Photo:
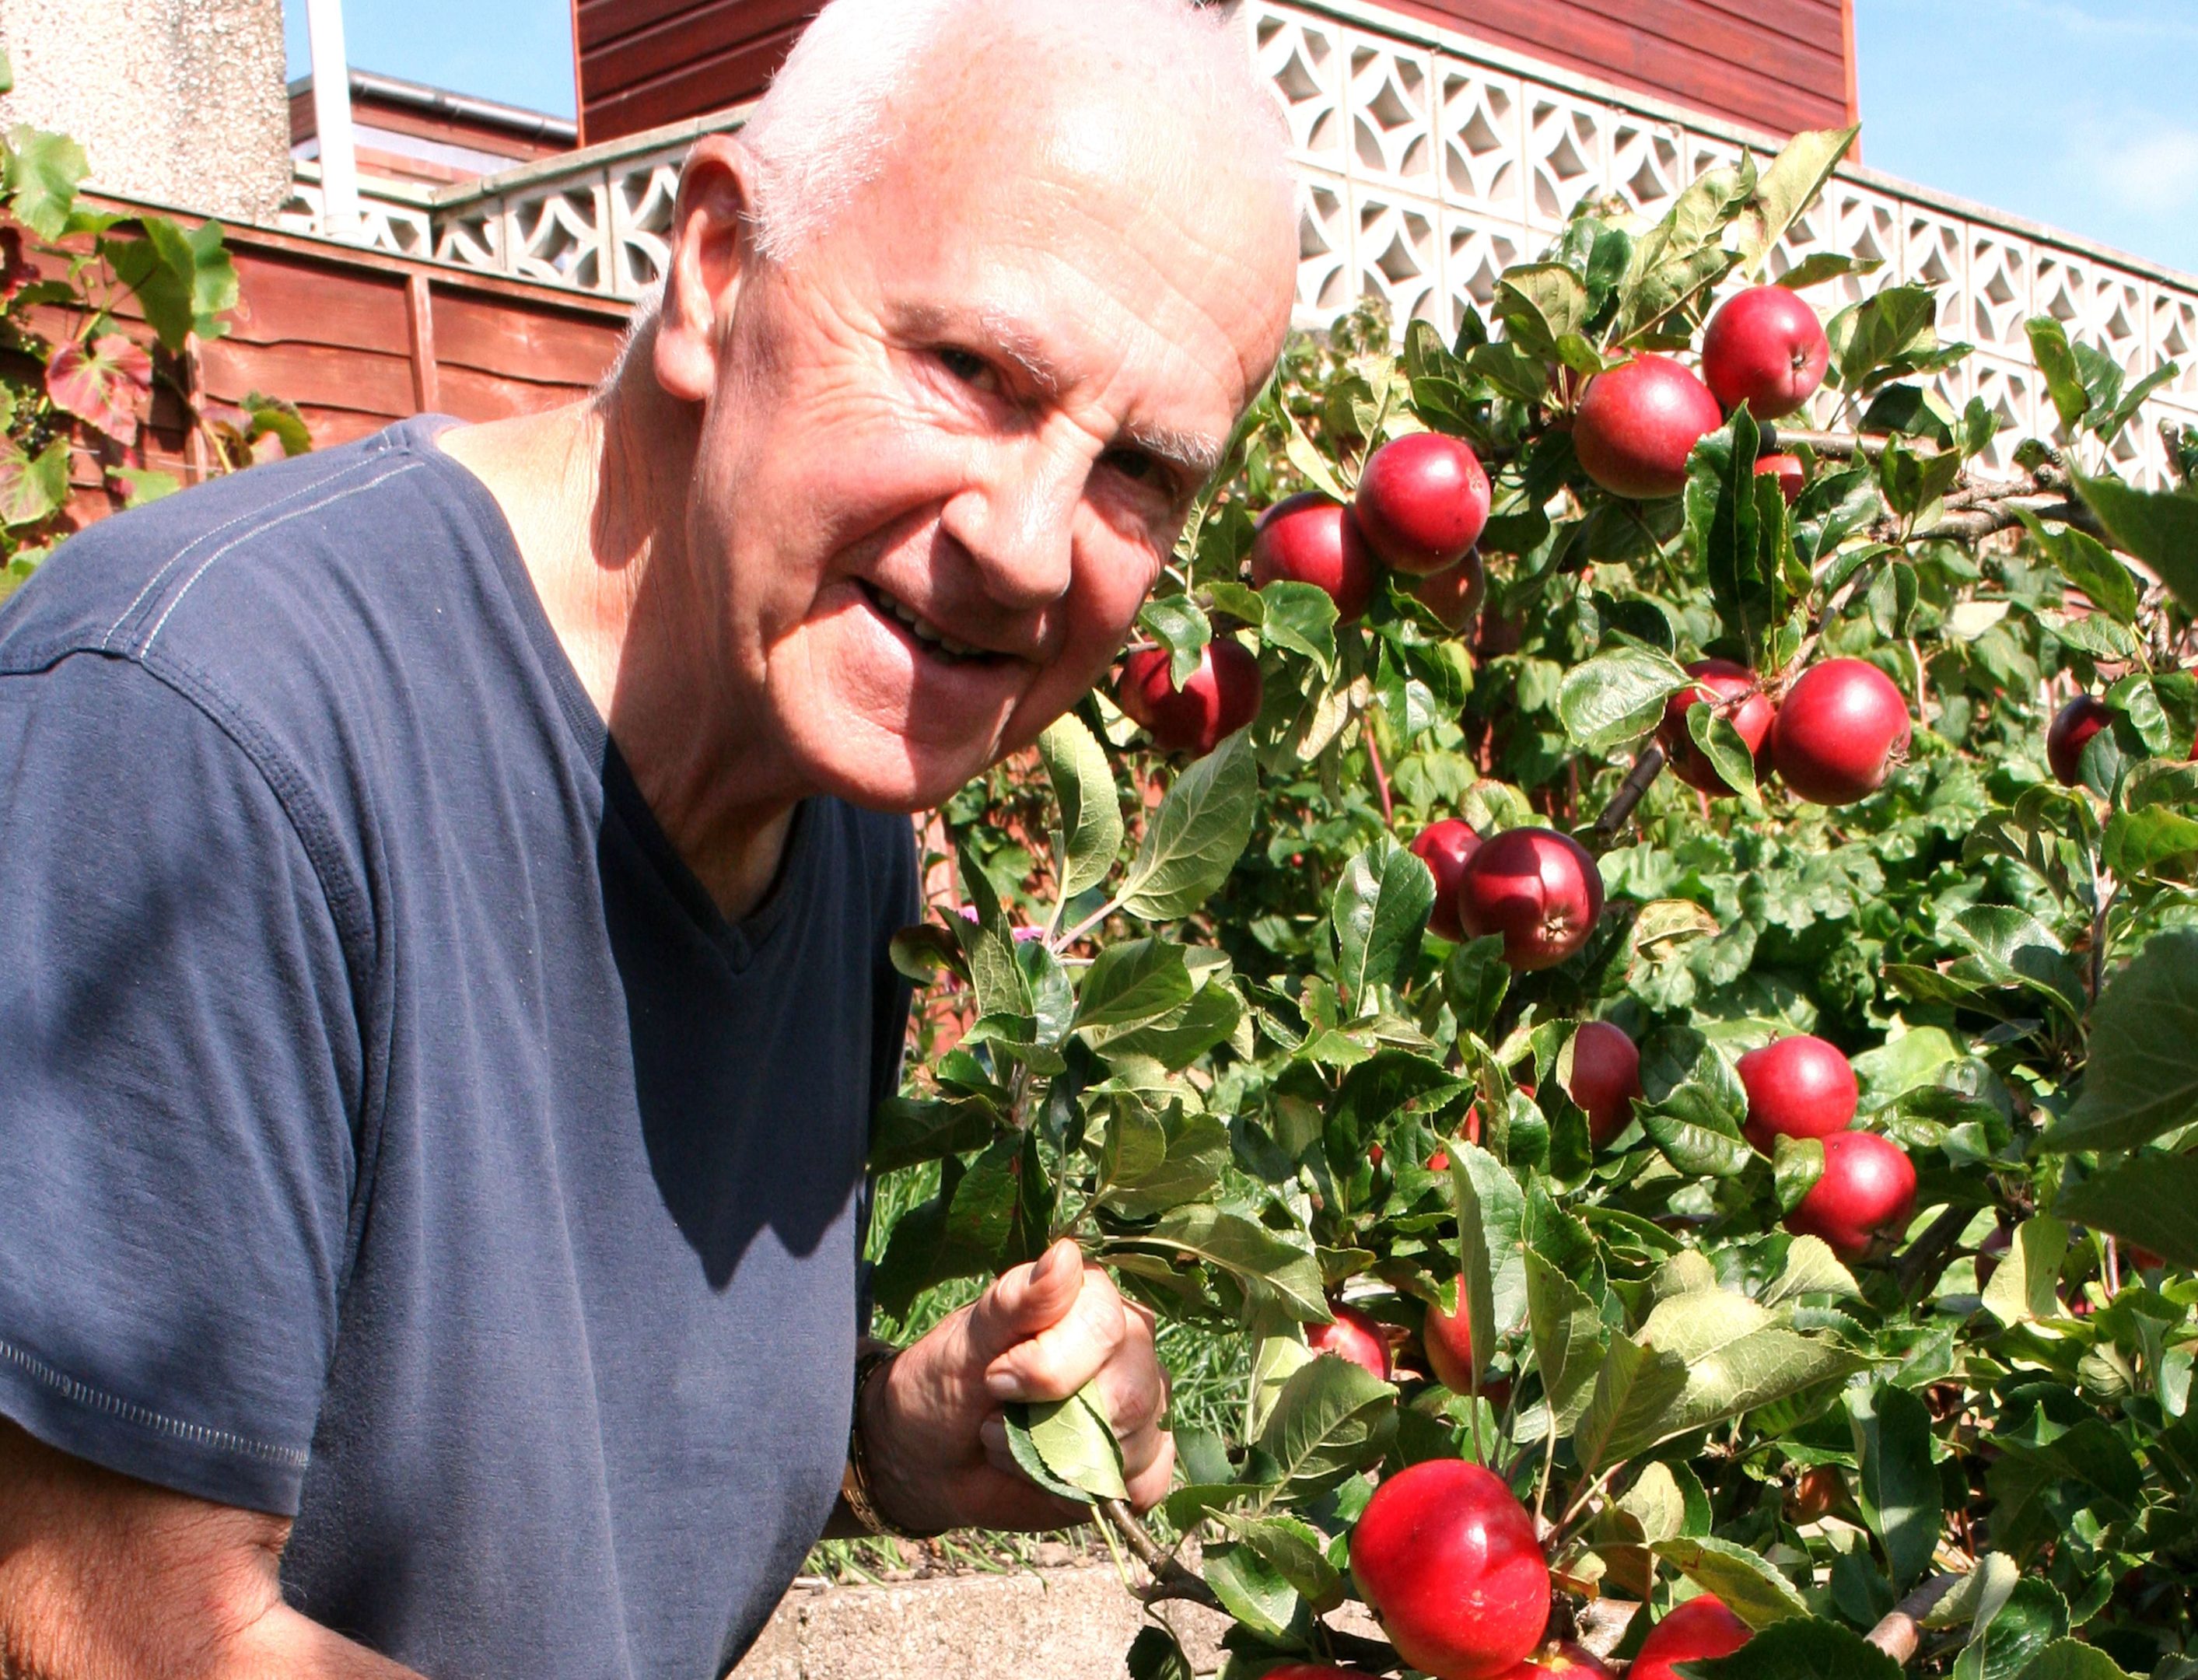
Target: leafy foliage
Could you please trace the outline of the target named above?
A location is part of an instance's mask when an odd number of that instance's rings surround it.
[[[1302,1653],[1381,1668],[1382,1649],[1334,1631],[1346,1535],[1383,1473],[1445,1455],[1489,1465],[1543,1521],[1561,1601],[1642,1604],[1632,1633],[1690,1590],[1715,1591],[1758,1633],[1701,1680],[1798,1673],[1878,1680],[1901,1665],[1864,1636],[1911,1590],[1945,1576],[1916,1661],[1962,1680],[2189,1673],[2198,1442],[2189,1408],[2198,1312],[2198,812],[2192,611],[2198,580],[2198,500],[2125,485],[2105,465],[2145,389],[2047,321],[2032,332],[2067,445],[2024,440],[2012,478],[1984,472],[1992,416],[1951,410],[1932,383],[1967,347],[1940,343],[1928,288],[1887,288],[1831,320],[1830,431],[1783,433],[1809,479],[1793,506],[1754,465],[1775,439],[1744,411],[1695,445],[1683,497],[1628,503],[1581,475],[1566,429],[1586,376],[1632,349],[1690,347],[1724,277],[1758,272],[1852,137],[1840,131],[1704,177],[1653,227],[1590,206],[1449,343],[1364,311],[1295,345],[1194,514],[1143,630],[1187,668],[1224,636],[1259,654],[1265,710],[1212,755],[1173,772],[1100,695],[945,812],[973,913],[904,942],[945,985],[949,1027],[880,1125],[880,1166],[935,1161],[936,1189],[889,1231],[879,1285],[888,1306],[995,1271],[1068,1233],[1173,1328],[1236,1350],[1224,1439],[1187,1431],[1170,1525],[1202,1536],[1203,1594],[1233,1616],[1232,1671]],[[1308,486],[1346,498],[1375,447],[1422,427],[1468,439],[1494,478],[1487,606],[1461,637],[1393,577],[1353,624],[1304,584],[1242,583],[1254,512]],[[1649,736],[1703,656],[1738,660],[1774,698],[1816,660],[1867,660],[1911,700],[1913,745],[1878,793],[1833,811],[1790,798],[1711,706],[1689,725],[1735,793],[1713,799],[1661,776]],[[1850,1054],[1865,1126],[1899,1143],[1918,1170],[1921,1210],[1887,1251],[1841,1258],[1782,1222],[1826,1169],[1821,1143],[1750,1144],[1740,1054],[1805,1030]],[[1550,970],[1511,974],[1496,938],[1453,944],[1427,929],[1433,879],[1401,843],[1453,815],[1483,835],[1532,823],[1573,832],[1596,852],[1609,905],[1585,946]],[[1641,1046],[1643,1094],[1600,1148],[1571,1094],[1573,1034],[1588,1020],[1615,1023]],[[1119,1484],[1089,1406],[1015,1422],[1016,1451],[1046,1485],[1096,1501]],[[1305,1330],[1346,1295],[1391,1333],[1394,1381],[1310,1349]],[[2063,788],[2044,758],[2050,695],[2097,693],[2114,713]],[[1474,1367],[1444,1388],[1425,1348],[1438,1310],[1469,1329]],[[1132,1671],[1176,1672],[1180,1648],[1148,1631]]]

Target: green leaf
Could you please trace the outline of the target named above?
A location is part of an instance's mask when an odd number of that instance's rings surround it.
[[[2060,1149],[2135,1148],[2198,1117],[2198,933],[2178,932],[2155,936],[2104,989],[2092,1014],[2083,1089],[2071,1110],[2044,1135],[2044,1147]]]
[[[1590,752],[1603,752],[1643,735],[1658,725],[1670,695],[1689,686],[1692,679],[1670,654],[1638,644],[1626,644],[1594,657],[1567,671],[1559,688],[1556,710],[1573,743]]]
[[[1981,1293],[1985,1308],[2004,1324],[2056,1316],[2060,1311],[2057,1289],[2059,1273],[2067,1249],[2068,1229],[2060,1219],[2041,1214],[2023,1222],[2014,1232],[2011,1245]]]
[[[1753,1630],[1760,1631],[1791,1619],[1807,1617],[1807,1605],[1797,1590],[1755,1551],[1724,1540],[1703,1538],[1669,1539],[1653,1544],[1652,1550],[1703,1590],[1713,1594]]]
[[[1746,1113],[1746,1094],[1735,1071],[1715,1045],[1696,1032],[1660,1033],[1650,1040],[1643,1061],[1644,1098],[1636,1102],[1635,1113],[1649,1136],[1675,1167],[1687,1176],[1736,1177],[1757,1156],[1740,1130]]]
[[[1028,1404],[1024,1410],[1030,1442],[1055,1479],[1075,1488],[1089,1499],[1126,1499],[1120,1449],[1095,1379],[1064,1401]]]
[[[1332,1490],[1381,1456],[1394,1427],[1397,1389],[1349,1360],[1332,1357],[1314,1359],[1296,1369],[1284,1384],[1259,1433],[1259,1445],[1277,1468],[1280,1479],[1294,1494],[1309,1496]]]
[[[1688,1370],[1683,1391],[1651,1425],[1654,1433],[1636,1448],[1755,1409],[1860,1369],[1864,1362],[1836,1344],[1785,1328],[1762,1305],[1734,1291],[1711,1289],[1676,1295],[1658,1302],[1640,1329],[1639,1339],[1646,1346],[1680,1357]]]
[[[1795,135],[1762,172],[1754,194],[1739,223],[1739,246],[1746,268],[1759,277],[1772,251],[1818,195],[1860,131],[1858,125],[1835,130],[1811,131]]]
[[[1434,881],[1423,861],[1386,835],[1351,860],[1335,887],[1331,911],[1338,951],[1337,982],[1342,997],[1353,1011],[1363,1010],[1374,988],[1393,985],[1410,974],[1418,957],[1422,935],[1435,897]]]
[[[1125,1218],[1143,1219],[1214,1194],[1231,1148],[1227,1126],[1222,1119],[1203,1113],[1186,1113],[1179,1102],[1158,1115],[1137,1100],[1125,1098],[1115,1102],[1102,1153],[1100,1179],[1105,1187],[1096,1199]]]
[[[164,216],[142,218],[142,236],[135,240],[102,241],[102,247],[116,275],[136,294],[148,320],[167,350],[180,354],[194,333],[202,340],[222,337],[228,329],[220,315],[236,305],[238,292],[236,276],[218,223],[208,222],[190,231]]]
[[[14,91],[15,81],[11,59],[4,50],[0,50],[0,96]]]
[[[1262,606],[1261,634],[1266,643],[1296,651],[1311,660],[1324,682],[1334,674],[1337,655],[1335,629],[1338,611],[1334,598],[1315,584],[1279,579],[1266,585],[1258,595]]]
[[[1061,814],[1061,827],[1055,837],[1060,898],[1065,901],[1106,881],[1122,845],[1124,828],[1112,766],[1102,747],[1073,712],[1061,716],[1041,735],[1038,745]]]
[[[1834,382],[1839,388],[1865,393],[1886,381],[1918,372],[1940,360],[1936,334],[1937,294],[1929,288],[1919,285],[1889,286],[1836,315],[1826,328],[1831,347]]]
[[[1753,797],[1757,791],[1753,756],[1732,721],[1709,704],[1690,706],[1684,714],[1689,736],[1730,790],[1745,797]]]
[[[1139,611],[1138,624],[1169,653],[1172,681],[1179,690],[1200,666],[1203,654],[1213,639],[1213,629],[1205,612],[1186,596],[1178,595],[1153,598]]]
[[[1813,1617],[1796,1617],[1765,1627],[1732,1654],[1684,1665],[1697,1680],[1899,1680],[1903,1671],[1891,1656],[1843,1625]]]
[[[991,1140],[995,1121],[991,1112],[976,1101],[940,1102],[894,1096],[881,1103],[873,1123],[869,1157],[869,1171],[882,1173],[983,1147]]]
[[[1622,1334],[1613,1335],[1589,1403],[1573,1432],[1573,1448],[1584,1472],[1592,1473],[1633,1455],[1662,1437],[1659,1421],[1687,1385],[1686,1361],[1678,1354],[1649,1347]]]
[[[1329,1316],[1318,1263],[1311,1254],[1249,1218],[1207,1205],[1172,1209],[1149,1229],[1118,1240],[1119,1246],[1151,1246],[1176,1252],[1229,1271],[1254,1293],[1270,1293],[1292,1317],[1302,1322],[1325,1322]]]
[[[1125,1055],[1149,1056],[1172,1072],[1183,1069],[1202,1054],[1231,1038],[1244,1014],[1244,1005],[1234,986],[1219,979],[1211,979],[1195,991],[1188,1003],[1143,1025],[1108,1033],[1103,1049],[1111,1062]]]
[[[1897,1590],[1904,1590],[1928,1568],[1941,1528],[1941,1482],[1932,1454],[1932,1417],[1924,1402],[1911,1391],[1881,1383],[1872,1389],[1849,1388],[1845,1397],[1855,1440],[1859,1472],[1856,1485],[1857,1498],[1866,1523],[1884,1544]]]
[[[1782,1135],[1776,1137],[1774,1150],[1774,1189],[1782,1212],[1791,1214],[1821,1178],[1826,1156],[1822,1138],[1796,1137]]]
[[[2132,1157],[2085,1180],[2067,1185],[2054,1205],[2056,1213],[2156,1253],[2177,1266],[2198,1267],[2198,1157],[2147,1152]]]
[[[1596,1302],[1555,1264],[1530,1247],[1522,1254],[1528,1318],[1535,1358],[1555,1427],[1560,1434],[1572,1428],[1589,1401],[1603,1359],[1605,1332]]]
[[[2116,813],[2107,824],[2102,844],[2102,860],[2117,877],[2128,881],[2149,872],[2159,864],[2198,854],[2198,820],[2161,806]]]
[[[1764,1306],[1775,1307],[1809,1293],[1828,1293],[1846,1299],[1858,1299],[1862,1292],[1854,1277],[1836,1257],[1828,1244],[1813,1235],[1797,1237],[1788,1248],[1784,1269],[1759,1298]]]
[[[1580,277],[1566,264],[1551,262],[1517,266],[1504,271],[1498,282],[1492,306],[1494,314],[1506,324],[1508,340],[1526,352],[1546,362],[1558,359],[1557,342],[1561,338],[1580,334],[1590,315],[1589,290]]]
[[[1123,894],[1124,908],[1131,915],[1150,921],[1180,917],[1197,909],[1226,880],[1249,840],[1258,796],[1258,779],[1252,747],[1244,730],[1224,739],[1214,752],[1195,761],[1177,778],[1147,828]]]
[[[2061,321],[2049,315],[2030,318],[2025,324],[2034,362],[2045,382],[2048,392],[2065,430],[2072,435],[2077,431],[2090,405],[2090,397],[2079,374],[2075,357]]]
[[[1294,1648],[1301,1646],[1311,1634],[1310,1608],[1279,1570],[1250,1547],[1226,1543],[1209,1545],[1201,1555],[1202,1574],[1228,1613],[1266,1644]]]
[[[1325,1555],[1325,1536],[1304,1520],[1289,1516],[1244,1517],[1224,1513],[1218,1519],[1241,1545],[1257,1554],[1305,1600],[1316,1613],[1324,1613],[1340,1606],[1345,1596],[1342,1575]]]
[[[1285,451],[1288,461],[1317,488],[1334,500],[1347,505],[1353,497],[1337,476],[1332,465],[1305,433],[1295,416],[1285,408],[1281,410],[1285,427]]]
[[[2122,625],[2134,624],[2139,601],[2137,582],[2124,564],[2095,538],[2072,526],[2062,526],[2056,533],[2029,510],[2019,507],[2015,510],[2026,530],[2055,561],[2065,576],[2097,607]]]
[[[1174,1635],[1164,1626],[1149,1623],[1140,1629],[1125,1657],[1131,1680],[1195,1680],[1189,1660]]]
[[[2137,413],[2148,398],[2181,373],[2180,365],[2171,361],[2154,369],[2131,386],[2116,402],[2092,416],[2089,428],[2104,442],[2111,445]]]
[[[66,135],[41,131],[27,125],[18,125],[9,131],[4,186],[10,212],[19,222],[44,239],[54,240],[62,237],[79,188],[90,173],[87,158],[81,146]]]
[[[965,956],[980,1016],[1032,1017],[1035,1012],[1028,983],[1017,957],[1011,929],[991,881],[965,844],[958,857],[960,881],[975,919],[957,914],[947,919]]]
[[[1882,259],[1856,258],[1837,252],[1821,252],[1810,254],[1777,279],[1777,285],[1803,292],[1827,281],[1848,276],[1868,276],[1884,267]]]
[[[2131,1680],[2131,1677],[2103,1651],[2073,1639],[2059,1639],[2046,1646],[2021,1671],[2019,1680]]]
[[[11,529],[39,525],[61,509],[67,500],[70,450],[67,438],[56,439],[34,458],[17,445],[9,445],[0,456],[0,526]]]
[[[2090,507],[2117,545],[2149,567],[2189,610],[2198,611],[2198,497],[2137,490],[2111,476],[2092,479],[2072,472],[2071,477],[2085,503]]]
[[[1110,945],[1102,950],[1087,971],[1081,987],[1076,1024],[1079,1028],[1121,1026],[1151,1020],[1189,1001],[1194,986],[1182,946],[1148,937]]]
[[[1451,1144],[1450,1178],[1457,1211],[1460,1253],[1459,1311],[1465,1316],[1476,1358],[1484,1362],[1497,1346],[1499,1334],[1515,1322],[1526,1306],[1524,1261],[1518,1245],[1525,1215],[1525,1198],[1510,1171],[1490,1152],[1460,1138]]]
[[[2019,1581],[1999,1610],[1974,1634],[1956,1663],[1955,1680],[2016,1680],[2044,1649],[2067,1633],[2070,1620],[2066,1603],[2050,1583],[2034,1576]]]

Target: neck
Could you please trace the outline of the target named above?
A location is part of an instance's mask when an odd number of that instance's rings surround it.
[[[719,598],[689,551],[688,516],[700,431],[700,412],[666,397],[652,377],[647,335],[627,358],[619,380],[599,398],[544,414],[455,430],[443,437],[444,450],[482,480],[500,504],[555,632],[667,837],[729,919],[739,920],[759,903],[776,875],[800,789],[769,746],[768,726],[728,688]]]

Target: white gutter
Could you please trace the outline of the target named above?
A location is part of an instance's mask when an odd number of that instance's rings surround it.
[[[343,32],[342,0],[306,0],[317,132],[323,196],[323,228],[328,235],[357,244],[363,240],[350,92],[351,83]]]

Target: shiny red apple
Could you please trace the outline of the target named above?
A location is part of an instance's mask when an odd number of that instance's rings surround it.
[[[1456,566],[1418,579],[1411,592],[1453,632],[1462,632],[1474,621],[1486,596],[1486,573],[1477,549],[1470,550]]]
[[[1439,1304],[1429,1304],[1424,1318],[1421,1340],[1431,1375],[1444,1386],[1462,1395],[1472,1389],[1474,1363],[1469,1322],[1462,1311],[1454,1314],[1445,1311]]]
[[[1349,1537],[1350,1563],[1360,1590],[1405,1663],[1443,1680],[1497,1680],[1542,1642],[1552,1602],[1550,1572],[1530,1516],[1502,1479],[1482,1467],[1451,1458],[1416,1462],[1381,1481]]]
[[[1585,1648],[1573,1641],[1556,1641],[1542,1646],[1507,1672],[1502,1680],[1617,1680],[1614,1671]]]
[[[1569,1096],[1588,1117],[1591,1142],[1599,1149],[1625,1129],[1632,1118],[1632,1100],[1643,1094],[1638,1049],[1621,1028],[1604,1020],[1584,1023],[1574,1036]]]
[[[1772,760],[1780,776],[1800,798],[1828,805],[1842,805],[1864,799],[1881,787],[1907,749],[1912,730],[1906,703],[1899,689],[1878,668],[1858,659],[1840,658],[1823,661],[1806,670],[1781,700],[1771,734]]]
[[[1853,1120],[1858,1100],[1858,1085],[1848,1059],[1836,1046],[1812,1035],[1795,1033],[1742,1055],[1736,1071],[1747,1096],[1746,1136],[1759,1150],[1773,1154],[1777,1136],[1822,1137],[1846,1131]]]
[[[1471,826],[1458,819],[1443,819],[1430,825],[1411,841],[1408,849],[1427,864],[1434,879],[1436,892],[1428,923],[1429,929],[1445,939],[1457,942],[1465,937],[1458,916],[1457,890],[1466,866],[1482,842]]]
[[[1759,777],[1768,766],[1763,746],[1772,728],[1776,711],[1753,673],[1745,666],[1725,660],[1702,660],[1686,666],[1687,673],[1697,679],[1693,686],[1672,695],[1657,738],[1675,776],[1712,795],[1726,795],[1734,792],[1717,773],[1708,756],[1695,744],[1689,731],[1687,715],[1696,705],[1731,706],[1726,715],[1757,762]]]
[[[1605,894],[1595,859],[1577,841],[1551,828],[1528,827],[1505,830],[1484,840],[1466,863],[1457,894],[1459,921],[1464,931],[1475,937],[1502,936],[1505,963],[1515,969],[1539,970],[1563,962],[1584,945],[1602,911]]]
[[[1376,449],[1366,462],[1357,488],[1352,513],[1369,549],[1391,567],[1418,577],[1439,573],[1459,563],[1478,539],[1491,511],[1491,485],[1475,453],[1462,440],[1433,432],[1400,435]]]
[[[1787,453],[1777,453],[1759,457],[1754,466],[1757,477],[1776,477],[1786,503],[1789,508],[1796,503],[1806,486],[1806,468],[1799,456]]]
[[[1745,404],[1757,420],[1775,420],[1799,410],[1822,385],[1831,356],[1826,334],[1813,308],[1790,288],[1765,284],[1737,294],[1716,311],[1703,337],[1702,362],[1704,378],[1718,401],[1730,410]]]
[[[2074,788],[2082,782],[2080,763],[2085,747],[2100,730],[2111,729],[2114,715],[2112,709],[2095,696],[2082,695],[2072,699],[2058,711],[2050,724],[2046,738],[2046,756],[2055,778],[2064,786]]]
[[[1346,508],[1318,492],[1305,492],[1288,497],[1266,509],[1257,521],[1249,567],[1255,588],[1277,581],[1305,582],[1324,590],[1336,604],[1339,623],[1354,622],[1362,615],[1380,581],[1379,567]]]
[[[1709,388],[1687,368],[1666,357],[1644,353],[1590,379],[1574,420],[1573,439],[1581,467],[1597,485],[1619,497],[1644,499],[1676,495],[1686,486],[1688,458],[1695,443],[1721,425],[1724,418]]]
[[[1716,1596],[1705,1592],[1672,1608],[1651,1630],[1627,1671],[1627,1680],[1682,1680],[1677,1671],[1678,1665],[1727,1656],[1742,1648],[1753,1636],[1747,1626]]]
[[[1257,718],[1263,699],[1262,678],[1256,658],[1232,637],[1218,637],[1202,651],[1199,665],[1179,690],[1173,683],[1169,654],[1163,648],[1143,649],[1125,657],[1117,696],[1122,712],[1145,728],[1156,751],[1204,756],[1229,735]]]
[[[1875,1133],[1850,1131],[1823,1137],[1824,1166],[1821,1177],[1783,1222],[1789,1233],[1819,1236],[1845,1261],[1871,1258],[1899,1239],[1914,1212],[1918,1177],[1909,1155],[1897,1144]]]
[[[1388,1342],[1381,1324],[1360,1310],[1339,1300],[1330,1301],[1333,1322],[1306,1327],[1306,1343],[1317,1353],[1334,1354],[1361,1367],[1385,1381],[1392,1374]]]

